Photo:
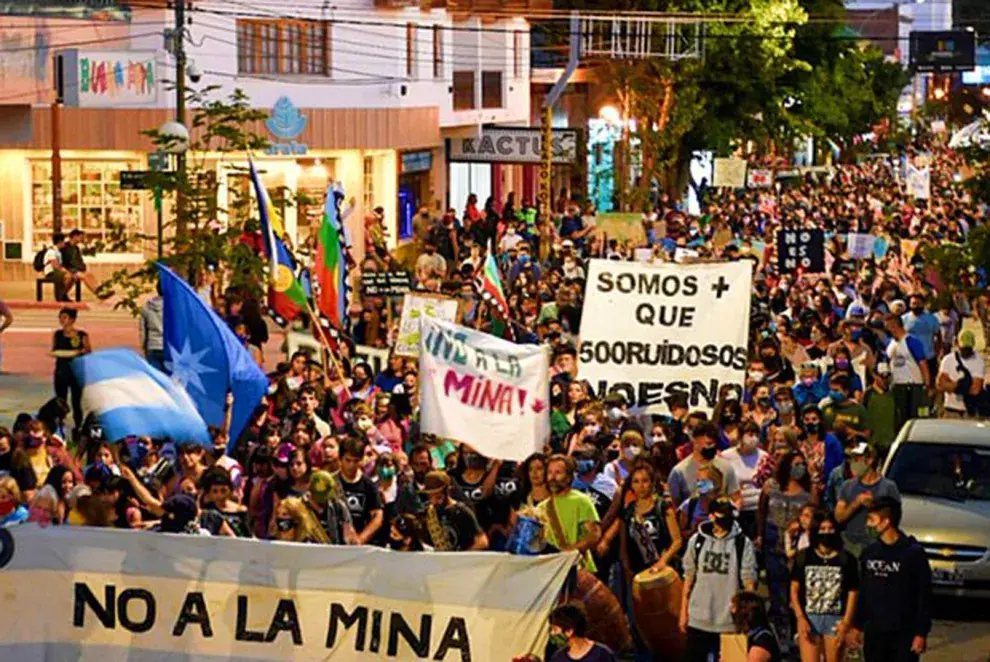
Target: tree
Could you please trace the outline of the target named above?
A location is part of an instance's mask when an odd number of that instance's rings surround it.
[[[164,197],[173,199],[180,194],[185,198],[180,218],[173,204],[171,217],[164,222],[163,262],[195,283],[204,271],[211,269],[225,280],[225,285],[245,288],[253,295],[262,295],[264,261],[252,247],[237,240],[244,230],[257,230],[257,224],[250,220],[244,227],[222,223],[219,218],[226,213],[231,217],[250,216],[253,194],[232,187],[230,208],[218,204],[219,183],[215,175],[217,167],[232,167],[224,164],[230,154],[264,150],[268,145],[267,139],[250,128],[256,123],[268,117],[266,112],[252,109],[248,97],[238,88],[224,99],[214,98],[219,87],[211,86],[200,90],[188,89],[187,106],[191,112],[190,142],[187,153],[187,166],[182,177],[175,172],[155,172],[149,177],[148,186],[161,189]],[[156,260],[149,260],[138,269],[123,268],[113,273],[101,286],[113,289],[123,298],[118,305],[137,313],[139,297],[151,290],[157,279]],[[156,239],[152,236],[127,234],[121,226],[112,227],[108,240],[91,248],[96,252],[127,252],[146,249]],[[175,137],[161,134],[156,128],[143,131],[160,151],[174,147]],[[273,193],[273,201],[287,196],[283,191]],[[180,224],[184,226],[184,233],[174,232]]]

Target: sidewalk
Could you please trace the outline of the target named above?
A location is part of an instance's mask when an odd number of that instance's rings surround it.
[[[69,303],[58,302],[54,298],[53,286],[47,284],[43,291],[44,299],[40,302],[36,301],[35,281],[16,280],[0,282],[0,300],[2,300],[13,309],[60,309],[64,307],[70,307],[85,310],[90,309],[98,300],[84,285],[81,289],[81,301],[77,304],[74,300],[74,289],[69,293],[73,301]]]

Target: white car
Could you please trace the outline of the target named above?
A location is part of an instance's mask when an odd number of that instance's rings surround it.
[[[915,419],[905,424],[892,447],[883,471],[884,475],[895,482],[902,496],[903,514],[901,527],[904,532],[915,537],[924,547],[931,566],[934,593],[943,595],[990,598],[990,421],[935,419]]]

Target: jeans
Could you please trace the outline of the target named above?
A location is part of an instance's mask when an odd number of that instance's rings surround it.
[[[166,371],[164,363],[164,350],[146,350],[145,357],[148,363],[153,367],[160,371],[164,372]]]

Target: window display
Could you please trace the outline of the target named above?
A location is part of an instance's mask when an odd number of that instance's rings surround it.
[[[124,170],[141,170],[140,161],[85,161],[63,160],[62,165],[62,223],[63,233],[79,228],[85,232],[87,242],[106,240],[110,223],[123,225],[129,232],[140,233],[143,229],[143,210],[142,191],[121,189],[119,184],[120,172]],[[51,241],[53,223],[51,165],[49,160],[31,161],[33,242],[37,246]]]

